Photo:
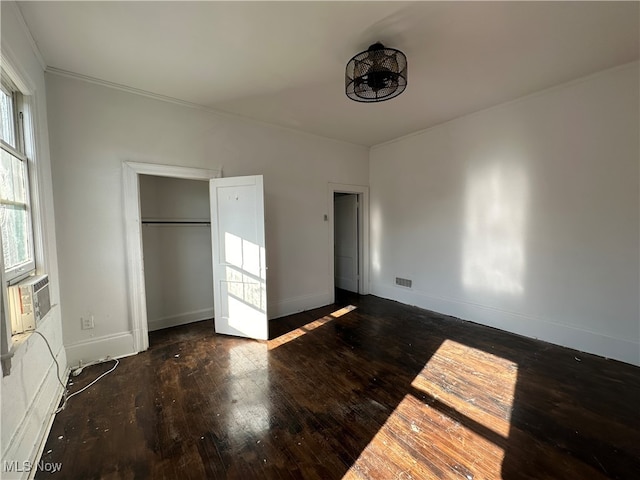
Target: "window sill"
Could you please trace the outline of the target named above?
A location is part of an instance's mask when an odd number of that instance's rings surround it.
[[[5,376],[5,366],[10,374],[12,364],[19,364],[26,353],[29,341],[33,334],[33,331],[28,331],[23,333],[12,335],[11,338],[10,348],[8,354],[4,355],[2,359],[3,365],[3,376]],[[39,323],[35,330],[40,331],[49,321],[49,319],[53,317],[53,312],[57,310],[58,305],[56,303]],[[10,362],[7,366],[6,362]]]
[[[11,346],[10,351],[13,357],[16,353],[22,346],[22,345],[26,344],[28,340],[31,336],[33,332],[32,331],[28,331],[23,333],[19,334],[12,335],[11,340]]]

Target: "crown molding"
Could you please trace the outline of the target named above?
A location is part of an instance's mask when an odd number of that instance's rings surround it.
[[[21,10],[16,2],[7,2],[9,8],[13,9],[19,25],[23,31],[27,38],[31,48],[33,52],[43,71],[46,71],[47,65],[45,60],[25,20]]]
[[[335,143],[368,149],[368,146],[350,142],[343,140],[325,136],[257,119],[239,114],[224,111],[199,104],[129,86],[66,70],[54,67],[48,66],[45,71],[47,73],[83,81],[137,95],[153,99],[203,111],[226,119],[260,125],[281,130],[324,140],[328,140]]]
[[[179,105],[197,109],[209,111],[215,113],[222,113],[208,107],[176,98],[160,94],[155,93],[121,84],[74,72],[50,66],[44,70],[48,73],[84,81],[106,87],[123,91],[129,93]]]

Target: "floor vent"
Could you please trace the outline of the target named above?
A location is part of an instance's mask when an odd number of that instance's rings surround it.
[[[395,281],[396,285],[404,287],[411,288],[412,286],[412,280],[408,279],[400,278],[401,277],[396,277]]]

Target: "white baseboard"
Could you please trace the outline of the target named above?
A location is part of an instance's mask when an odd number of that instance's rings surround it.
[[[149,319],[148,322],[148,330],[153,331],[176,326],[204,320],[212,319],[214,315],[214,308],[208,308],[177,315],[169,316],[153,320]]]
[[[133,335],[131,331],[94,338],[69,345],[65,345],[68,365],[72,368],[78,365],[80,361],[86,363],[96,361],[107,357],[116,358],[120,358],[138,353],[134,348]]]
[[[93,338],[65,346],[68,365],[73,369],[81,360],[86,363],[107,357],[116,358],[136,354],[132,332],[125,332],[116,334]],[[269,318],[272,319],[320,307],[331,303],[331,296],[329,291],[321,294],[307,295],[284,300],[269,305]],[[213,311],[207,309],[164,319],[160,319],[149,323],[149,331],[170,326],[188,323],[213,317]]]
[[[640,366],[640,343],[624,339],[613,338],[594,332],[515,312],[506,311],[489,306],[429,295],[413,290],[375,283],[371,285],[371,293],[377,296],[441,313],[495,328],[552,343],[558,345]]]
[[[63,389],[59,382],[55,363],[51,360],[51,364],[25,415],[12,438],[7,449],[3,454],[0,466],[0,479],[26,479],[35,477],[37,463],[40,458],[55,417],[54,413],[62,397]],[[61,365],[65,365],[65,351],[62,346],[56,355]],[[62,380],[66,385],[69,374],[69,368],[65,372],[61,372]],[[17,370],[11,374],[18,374]]]
[[[312,309],[324,306],[330,304],[332,301],[331,295],[328,291],[323,293],[301,296],[283,300],[269,304],[269,318],[270,320]]]

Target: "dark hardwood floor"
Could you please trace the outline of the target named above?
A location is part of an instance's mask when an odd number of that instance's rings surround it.
[[[150,351],[122,360],[117,370],[83,393],[71,399],[66,409],[56,417],[41,461],[63,463],[58,474],[39,472],[36,478],[93,479],[137,479],[296,478],[324,480],[346,478],[397,479],[543,479],[636,479],[640,473],[640,368],[540,342],[375,297],[342,296],[337,304],[271,322],[271,341],[261,342],[216,335],[209,321],[152,333]],[[110,367],[106,364],[87,369],[69,389],[73,392]],[[358,308],[335,312],[348,304]]]

